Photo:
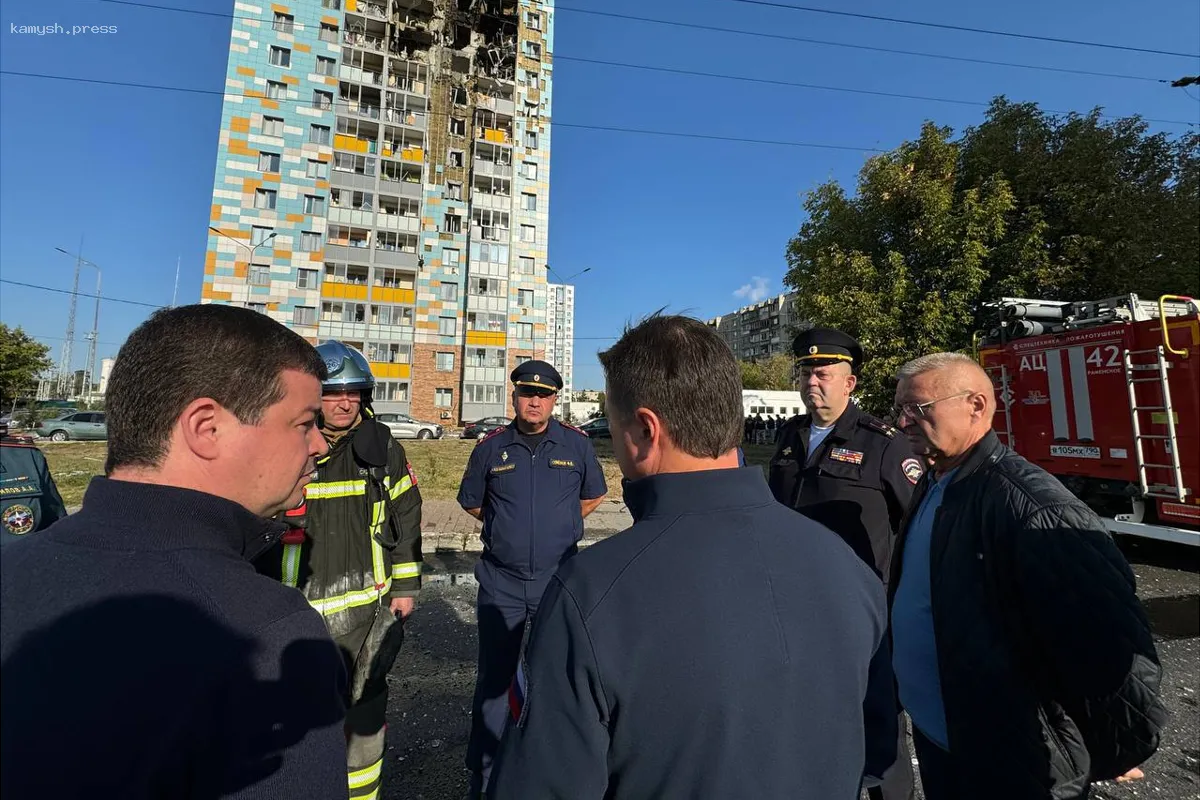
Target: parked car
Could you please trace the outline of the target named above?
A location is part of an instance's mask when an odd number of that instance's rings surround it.
[[[464,429],[460,438],[467,439],[477,439],[487,435],[495,430],[506,427],[511,424],[511,419],[503,417],[488,417],[469,424]]]
[[[39,437],[46,438],[59,442],[70,440],[104,440],[108,438],[105,412],[78,412],[53,419],[39,421],[34,430]]]
[[[611,434],[608,420],[603,417],[589,421],[579,428],[583,431],[591,438],[604,439],[611,439]]]
[[[377,413],[376,418],[390,429],[393,437],[399,439],[437,439],[443,436],[443,427],[437,423],[417,421],[408,415],[399,413]]]

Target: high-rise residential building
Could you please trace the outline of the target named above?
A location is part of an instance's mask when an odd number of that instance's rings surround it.
[[[507,413],[509,372],[519,361],[546,356],[547,258],[553,38],[553,0],[306,0],[261,4],[237,1],[234,8],[202,301],[246,305],[285,323],[315,343],[336,338],[364,350],[377,378],[376,408],[454,422]]]
[[[575,287],[570,284],[558,284],[550,283],[547,289],[547,347],[546,360],[555,366],[563,380],[563,387],[559,394],[555,412],[561,419],[571,419],[571,404],[573,384],[573,351]]]
[[[740,308],[736,311],[708,320],[707,324],[715,328],[740,361],[767,357],[791,352],[791,342],[795,334],[802,325],[797,315],[795,306],[796,294],[792,292]]]

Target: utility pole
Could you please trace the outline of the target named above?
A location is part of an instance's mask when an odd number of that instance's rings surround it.
[[[179,281],[181,258],[181,256],[177,256],[177,265],[173,295],[171,307],[174,308],[176,305],[177,296]]]
[[[78,286],[80,270],[83,265],[95,268],[97,272],[94,319],[92,329],[85,337],[89,344],[87,359],[85,366],[83,393],[90,393],[92,381],[95,376],[95,360],[98,341],[98,323],[101,295],[101,270],[98,265],[85,259],[79,253],[71,253],[61,248],[54,248],[59,252],[76,258],[76,269],[66,339],[64,343],[64,357],[65,365],[60,367],[59,389],[67,400],[63,385],[69,382],[73,386],[74,377],[71,371],[71,347],[74,337]]]
[[[67,324],[58,373],[57,386],[57,392],[62,399],[67,399],[73,382],[72,368],[73,356],[72,347],[75,334],[75,324],[80,272],[83,261],[82,256],[77,256]],[[83,239],[81,235],[80,251],[82,251]]]

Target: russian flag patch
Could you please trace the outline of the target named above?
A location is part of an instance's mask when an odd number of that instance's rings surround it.
[[[513,722],[520,726],[524,720],[528,688],[523,659],[517,666],[517,670],[508,692],[509,707]]]

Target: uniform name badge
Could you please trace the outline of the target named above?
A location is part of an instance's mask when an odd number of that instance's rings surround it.
[[[863,453],[859,451],[855,451],[844,448],[833,448],[830,452],[830,459],[850,464],[861,465],[863,460]]]

